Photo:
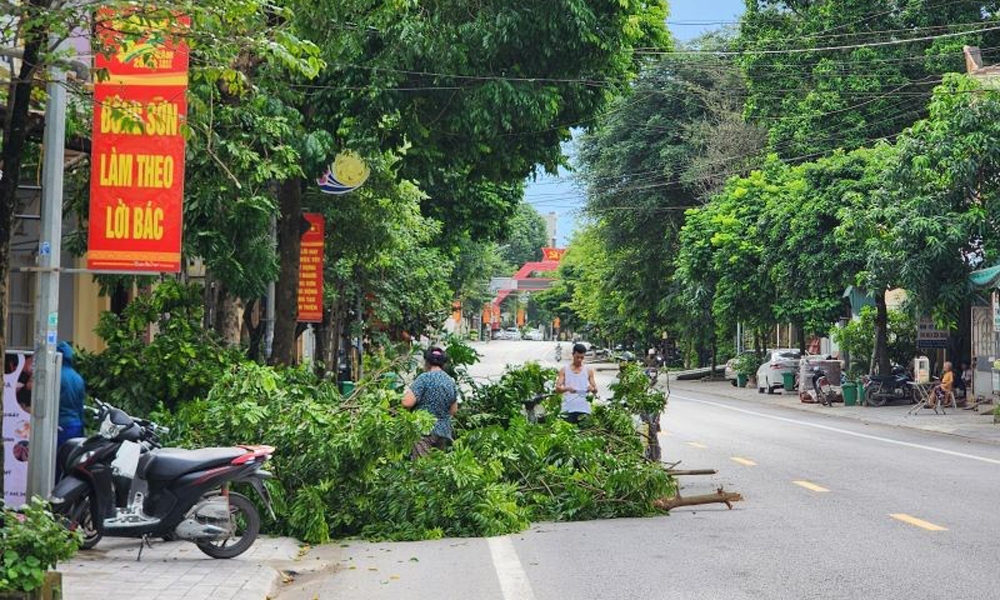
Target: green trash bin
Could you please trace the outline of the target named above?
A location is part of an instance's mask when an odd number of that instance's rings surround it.
[[[342,396],[346,397],[351,395],[354,391],[356,387],[355,382],[351,381],[340,381],[340,387]]]
[[[842,388],[845,406],[856,406],[858,403],[859,386],[857,382],[845,381],[842,386]]]
[[[783,387],[784,391],[789,392],[795,392],[795,376],[794,372],[786,372],[782,374],[783,382]]]
[[[745,388],[749,377],[745,374],[739,373],[741,374],[737,374],[737,387],[741,388]]]

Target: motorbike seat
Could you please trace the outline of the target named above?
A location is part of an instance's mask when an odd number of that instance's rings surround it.
[[[870,378],[872,381],[893,383],[894,382],[901,382],[905,380],[897,375],[871,375]]]
[[[245,449],[239,448],[207,448],[195,450],[190,450],[170,448],[154,450],[144,472],[145,478],[149,480],[172,480],[188,473],[220,466],[230,463],[234,459],[247,453]]]

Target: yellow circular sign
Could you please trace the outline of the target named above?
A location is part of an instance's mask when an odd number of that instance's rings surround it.
[[[369,168],[360,156],[353,152],[347,151],[337,155],[334,161],[333,168],[333,174],[336,180],[345,186],[353,188],[360,187],[367,179],[370,173]]]

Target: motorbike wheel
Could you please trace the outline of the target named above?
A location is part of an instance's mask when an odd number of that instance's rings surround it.
[[[881,385],[872,385],[867,389],[865,391],[865,403],[870,406],[879,407],[883,406],[886,403],[887,399],[885,395],[881,394]]]
[[[83,541],[80,548],[84,550],[89,550],[95,547],[101,540],[103,536],[97,530],[94,524],[92,507],[90,494],[79,499],[72,505],[68,509],[66,515],[69,527],[79,529],[83,535]]]
[[[232,525],[234,537],[228,537],[222,540],[198,543],[197,547],[205,554],[213,558],[228,559],[238,556],[250,548],[255,541],[259,533],[261,521],[258,511],[251,501],[243,495],[230,492],[229,497],[231,527]]]

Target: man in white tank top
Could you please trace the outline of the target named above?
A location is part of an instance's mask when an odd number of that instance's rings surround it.
[[[584,366],[586,347],[582,344],[577,344],[573,346],[572,365],[560,369],[555,388],[555,392],[563,395],[561,409],[565,419],[572,423],[578,423],[582,417],[591,413],[591,405],[587,394],[596,394],[598,390],[595,380],[593,370]]]

